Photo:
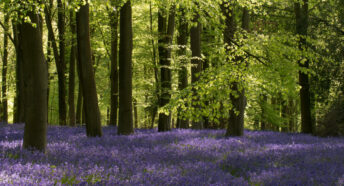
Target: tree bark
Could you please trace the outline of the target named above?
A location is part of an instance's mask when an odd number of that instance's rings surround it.
[[[3,53],[3,57],[2,62],[3,60],[2,79],[2,94],[1,98],[2,106],[2,116],[1,118],[3,123],[8,123],[8,112],[7,85],[7,74],[8,56],[8,31],[9,19],[9,15],[7,14],[5,14],[4,23],[5,28],[4,33],[4,41],[3,46],[4,48]]]
[[[19,29],[19,24],[14,22],[12,22],[13,28],[13,32],[15,44],[16,54],[16,94],[14,112],[14,123],[24,123],[25,118],[23,117],[25,116],[24,105],[25,98],[24,97],[24,78],[23,73],[24,75],[23,68],[23,54],[20,48],[21,48],[21,43],[19,39],[20,30]]]
[[[177,43],[179,47],[179,48],[177,52],[178,57],[179,55],[181,68],[178,72],[178,89],[181,90],[185,89],[188,85],[188,73],[187,64],[188,62],[186,58],[186,50],[188,39],[188,24],[186,19],[185,18],[185,10],[186,9],[182,8],[180,9],[181,15],[178,20],[179,22],[179,34],[177,38]],[[181,118],[181,111],[182,110],[178,109],[177,124],[177,128],[189,128],[189,121],[190,120]]]
[[[245,91],[243,87],[241,82],[237,81],[230,84],[231,89],[236,95],[232,93],[230,95],[230,99],[233,106],[229,113],[228,127],[226,132],[226,136],[242,136],[244,131],[244,113],[246,105]],[[235,6],[226,2],[222,2],[221,7],[222,11],[225,17],[225,21],[224,40],[226,46],[230,46],[233,44],[235,32],[236,32],[236,26],[234,10]],[[244,29],[248,29],[245,23],[248,18],[248,11],[246,14],[244,9],[243,18],[243,22],[242,26]],[[238,65],[244,61],[239,57],[233,61],[227,58],[228,61],[234,63]],[[226,48],[227,56],[233,51],[227,47]],[[238,77],[233,77],[236,78]]]
[[[312,134],[314,133],[313,129],[313,125],[311,113],[310,90],[309,78],[307,73],[300,71],[299,74],[299,83],[301,87],[300,91],[301,113],[301,133],[308,133]],[[299,49],[304,52],[307,46],[306,40],[308,27],[308,0],[299,0],[294,5],[295,10],[296,24],[296,33],[299,37]],[[299,61],[299,66],[303,68],[309,69],[309,61],[307,58]],[[301,6],[301,1],[303,2]]]
[[[43,47],[41,33],[42,32],[38,27],[34,28],[30,23],[26,23],[23,21],[19,27],[19,35],[20,49],[22,53],[23,64],[24,72],[23,70],[24,79],[25,115],[25,122],[23,146],[26,149],[36,149],[44,152],[46,147],[47,107],[47,69],[44,57]],[[26,15],[30,18],[31,22],[37,25],[40,25],[40,19],[38,15],[33,12],[28,11]]]
[[[50,40],[52,45],[55,62],[58,76],[58,86],[59,100],[58,98],[59,104],[59,124],[62,125],[66,125],[66,98],[65,77],[65,68],[64,51],[65,53],[64,44],[64,33],[65,29],[64,20],[64,16],[60,15],[61,9],[62,4],[58,5],[58,11],[59,9],[58,18],[58,28],[59,32],[60,48],[59,47],[58,49],[56,39],[52,24],[52,17],[50,8],[46,5],[44,9],[45,15],[45,19],[48,31],[49,40]],[[52,6],[52,4],[49,5]],[[60,52],[59,54],[59,48]]]
[[[133,99],[133,103],[134,113],[134,125],[137,130],[138,127],[138,116],[137,103],[136,99]]]
[[[81,82],[79,82],[78,96],[77,103],[76,118],[76,124],[81,125],[82,123],[81,114],[82,116],[82,107],[83,109],[82,102],[83,102],[82,99],[83,101],[82,97],[82,93]]]
[[[109,125],[113,126],[117,126],[117,120],[118,114],[117,116],[118,110],[118,81],[118,12],[117,10],[110,12],[110,16],[111,36],[111,73],[110,77],[111,85],[111,106],[110,117],[110,121]]]
[[[86,4],[81,6],[77,15],[77,27],[78,59],[78,63],[80,74],[80,79],[83,91],[84,106],[85,112],[86,132],[88,137],[102,136],[101,122],[100,113],[98,105],[98,100],[95,81],[94,75],[94,71],[92,66],[91,49],[90,37],[89,22],[89,5],[87,0]]]
[[[173,40],[175,21],[175,5],[172,5],[169,14],[168,19],[168,23],[165,15],[164,10],[160,9],[158,13],[158,18],[159,46],[158,51],[159,49],[159,61],[161,69],[160,75],[161,75],[160,82],[161,80],[160,89],[160,94],[159,107],[163,107],[170,102],[171,96],[170,92],[172,88],[171,85],[171,71],[170,67],[171,63],[171,48],[168,47],[171,45]],[[171,120],[171,114],[160,113],[159,115],[158,132],[162,132],[170,130]]]
[[[71,19],[70,26],[72,36],[71,43],[70,59],[69,72],[69,89],[68,96],[69,114],[69,125],[72,126],[76,126],[75,106],[75,66],[77,45],[76,38],[76,31],[75,18],[75,14],[73,10],[71,10],[70,13],[70,21]]]
[[[194,16],[193,22],[197,24],[196,26],[191,27],[190,34],[190,40],[192,55],[191,64],[192,62],[191,73],[191,83],[194,84],[198,82],[200,78],[200,74],[202,70],[201,41],[201,24],[199,21],[199,16],[198,14]],[[202,129],[204,124],[200,121],[192,121],[192,128],[195,129]],[[192,101],[197,103],[192,103],[192,106],[198,108],[196,109],[200,109],[200,105],[198,104],[199,98],[195,98],[197,99]],[[197,94],[195,89],[193,89],[193,93],[196,97]]]
[[[128,0],[122,7],[120,11],[120,37],[119,60],[119,115],[118,134],[123,135],[128,135],[134,132],[133,127],[132,99],[132,49],[133,45],[132,30],[132,15],[131,4],[130,0]]]

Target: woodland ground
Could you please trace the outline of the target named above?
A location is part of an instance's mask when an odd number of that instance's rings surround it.
[[[103,127],[104,134],[102,138],[86,138],[85,128],[53,127],[48,127],[48,145],[46,154],[28,152],[21,149],[23,134],[23,125],[1,125],[0,130],[0,185],[131,185],[344,185],[344,138],[320,138],[301,134],[249,131],[245,131],[245,137],[224,138],[224,130],[174,130],[170,132],[158,133],[154,130],[136,130],[136,134],[129,136],[117,136],[115,128]]]

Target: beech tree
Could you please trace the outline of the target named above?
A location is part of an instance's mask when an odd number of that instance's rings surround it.
[[[314,133],[313,129],[314,129],[312,121],[311,109],[310,90],[309,78],[307,73],[303,71],[299,71],[299,83],[301,87],[300,91],[301,113],[301,131],[304,133]],[[306,36],[307,38],[308,22],[308,0],[302,0],[295,2],[294,6],[295,10],[296,26],[296,33],[299,38],[299,48],[301,51],[305,51],[307,47]],[[305,57],[299,61],[299,65],[304,68],[309,69],[309,59]]]
[[[85,4],[80,6],[80,8],[77,13],[77,34],[78,58],[79,78],[82,88],[82,92],[84,101],[83,109],[84,107],[85,114],[86,130],[87,136],[91,137],[102,136],[101,121],[99,109],[98,104],[98,100],[95,81],[93,68],[92,63],[91,47],[90,40],[89,17],[89,4],[87,0]]]
[[[171,96],[171,71],[170,67],[171,63],[171,48],[168,47],[172,44],[173,39],[175,23],[175,5],[171,5],[168,15],[164,7],[159,7],[158,18],[158,30],[159,34],[158,47],[159,54],[160,74],[160,94],[159,107],[163,107],[169,103]],[[158,131],[161,132],[170,130],[171,124],[171,114],[161,113],[159,114]]]
[[[24,134],[23,147],[27,149],[36,149],[44,152],[46,147],[47,110],[47,69],[43,50],[42,35],[42,31],[39,26],[41,20],[39,15],[32,10],[25,10],[26,14],[30,19],[32,23],[27,23],[22,20],[18,26],[19,36],[20,50],[22,54],[23,70],[24,81],[25,115],[24,119],[25,123]]]
[[[131,1],[129,0],[121,7],[120,14],[120,35],[119,58],[119,117],[118,134],[122,135],[126,135],[130,134],[134,132],[133,127],[133,121],[132,98],[132,49],[133,45],[132,34],[132,18]]]

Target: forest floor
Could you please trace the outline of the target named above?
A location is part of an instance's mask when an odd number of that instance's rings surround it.
[[[117,136],[116,128],[104,127],[102,138],[86,138],[84,128],[48,127],[48,144],[46,154],[32,153],[21,149],[23,134],[23,125],[1,125],[0,130],[0,185],[91,185],[344,185],[344,138],[321,138],[300,134],[253,131],[245,131],[245,137],[224,138],[224,130],[174,130],[170,132],[158,133],[154,130],[136,130],[136,134],[129,136]]]

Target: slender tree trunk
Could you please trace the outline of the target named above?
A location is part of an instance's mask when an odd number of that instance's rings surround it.
[[[52,24],[52,19],[51,10],[47,5],[44,9],[45,15],[45,19],[48,31],[48,38],[51,42],[56,66],[58,77],[58,84],[59,100],[58,98],[59,104],[59,124],[62,125],[66,125],[66,97],[65,78],[64,74],[65,72],[64,47],[64,26],[64,15],[62,16],[60,12],[61,12],[61,7],[58,7],[59,12],[58,17],[59,17],[58,22],[59,37],[60,43],[60,55],[59,53],[59,49],[57,46],[57,42],[55,38],[55,35]],[[57,6],[61,6],[63,5],[59,5]],[[49,5],[52,6],[52,4]]]
[[[66,104],[66,84],[65,71],[66,67],[65,56],[65,17],[64,4],[61,0],[57,0],[58,6],[58,21],[59,41],[59,64],[58,75],[59,95],[59,124],[61,125],[65,125],[67,124],[66,117],[66,113],[67,109]]]
[[[5,28],[4,35],[4,44],[3,57],[2,62],[3,60],[2,79],[2,100],[1,98],[2,104],[2,122],[7,123],[8,121],[8,115],[7,90],[7,73],[8,55],[8,35],[9,15],[7,14],[5,14],[4,23]]]
[[[153,25],[152,5],[152,2],[150,2],[150,32],[152,39],[151,38],[152,52],[152,60],[154,68],[155,90],[155,94],[156,100],[154,100],[152,104],[151,115],[151,124],[150,128],[154,128],[155,117],[156,117],[158,109],[158,102],[160,99],[159,90],[160,92],[159,75],[159,71],[157,62],[155,42],[154,38]]]
[[[301,133],[308,133],[312,134],[314,133],[313,129],[313,125],[311,113],[310,91],[309,78],[307,73],[300,71],[299,74],[299,83],[301,87],[300,91],[301,113]],[[295,10],[296,22],[296,33],[299,37],[299,50],[304,51],[307,46],[306,39],[308,27],[308,0],[298,0],[294,6]],[[309,60],[308,59],[299,61],[299,66],[308,69],[309,67]]]
[[[160,77],[161,84],[160,89],[161,87],[161,92],[160,97],[159,106],[162,107],[169,103],[171,96],[170,92],[172,88],[171,85],[171,72],[170,68],[171,60],[171,48],[168,47],[171,45],[173,40],[174,29],[175,23],[175,5],[172,5],[169,14],[167,23],[166,15],[164,15],[164,10],[160,9],[158,15],[159,48],[159,61],[161,68],[161,79]],[[171,121],[171,114],[168,115],[164,113],[159,114],[158,132],[168,131],[170,129]]]
[[[266,108],[267,102],[268,99],[266,94],[262,94],[261,96],[260,94],[260,99],[261,115],[261,130],[266,130],[267,124]]]
[[[46,147],[47,107],[47,69],[44,57],[43,46],[41,34],[42,31],[38,28],[35,28],[30,24],[23,21],[19,27],[19,36],[20,48],[23,57],[24,79],[25,114],[25,123],[24,134],[23,147],[27,149],[36,149],[44,152]],[[38,15],[30,11],[28,11],[26,15],[30,18],[31,22],[39,25],[41,21]]]
[[[132,49],[133,45],[132,30],[132,15],[131,2],[132,1],[128,0],[122,7],[120,11],[120,37],[119,60],[119,115],[118,134],[122,135],[126,135],[130,134],[134,132],[133,127],[132,99]]]
[[[196,26],[192,26],[190,32],[190,40],[192,55],[191,64],[192,62],[191,73],[191,83],[194,84],[198,82],[200,78],[200,74],[202,70],[201,41],[201,33],[202,27],[201,29],[201,24],[199,21],[199,16],[198,14],[194,16],[193,22],[196,23]],[[192,121],[192,128],[195,129],[202,129],[204,124],[200,121]],[[200,109],[200,105],[198,104],[199,98],[196,98],[196,99],[192,101],[192,106],[198,109]],[[197,96],[196,90],[194,88],[193,91],[194,96]]]
[[[138,114],[137,107],[137,103],[136,99],[133,99],[133,103],[134,113],[134,125],[137,130],[138,127]]]
[[[179,22],[179,34],[177,38],[177,43],[179,47],[179,48],[177,52],[178,57],[179,55],[181,68],[178,72],[178,89],[181,90],[185,89],[188,85],[188,73],[187,64],[188,62],[186,54],[186,50],[188,39],[188,24],[186,19],[185,18],[185,10],[186,9],[182,8],[180,9],[181,15],[178,20]],[[187,119],[182,119],[180,115],[181,115],[181,111],[182,110],[178,109],[177,126],[177,128],[189,128],[189,120]]]
[[[110,123],[108,123],[112,126],[117,126],[117,122],[118,104],[118,75],[118,11],[116,10],[117,11],[112,11],[110,14],[111,37],[111,74],[110,78],[111,84],[111,104],[110,119]]]
[[[16,94],[14,114],[14,123],[23,123],[25,114],[24,107],[24,100],[25,102],[24,93],[24,78],[23,73],[24,75],[23,68],[23,54],[21,48],[21,44],[19,40],[19,36],[20,32],[18,23],[12,22],[13,28],[13,32],[15,44],[16,52]]]
[[[76,35],[75,14],[73,10],[71,10],[70,13],[70,21],[71,19],[70,26],[72,36],[71,45],[70,57],[69,74],[69,92],[68,96],[69,112],[69,125],[72,126],[76,126],[75,106],[74,96],[75,94],[75,67],[77,44],[76,39]]]
[[[100,113],[98,105],[98,100],[95,81],[94,72],[92,65],[91,50],[90,36],[89,25],[89,5],[87,0],[86,4],[81,6],[77,15],[77,27],[78,59],[78,63],[80,74],[80,80],[82,84],[85,114],[86,130],[87,136],[92,137],[98,136],[102,136],[101,122]]]
[[[78,96],[77,103],[76,118],[76,124],[81,125],[82,123],[81,114],[82,116],[82,107],[83,109],[82,104],[83,101],[82,96],[82,89],[80,84],[81,84],[79,81],[79,85]]]

